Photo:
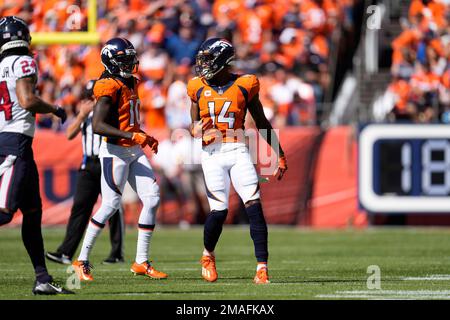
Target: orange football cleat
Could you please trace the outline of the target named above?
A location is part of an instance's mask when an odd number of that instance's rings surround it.
[[[260,268],[262,269],[258,270],[254,278],[254,283],[257,284],[266,284],[270,283],[269,279],[268,272],[267,268]]]
[[[136,275],[146,275],[151,278],[154,279],[165,279],[169,277],[166,273],[158,271],[151,266],[150,262],[147,261],[139,264],[135,262],[134,262],[130,269],[130,271]]]
[[[81,261],[77,260],[72,263],[72,265],[79,279],[83,281],[92,281],[94,280],[91,273],[91,269],[94,267],[88,262],[90,261]]]
[[[205,255],[201,257],[202,271],[202,276],[205,280],[209,282],[213,282],[217,280],[218,276],[216,269],[215,262],[215,257],[211,256],[207,256]]]

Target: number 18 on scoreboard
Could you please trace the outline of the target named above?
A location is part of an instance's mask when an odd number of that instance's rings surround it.
[[[371,124],[360,129],[358,145],[358,189],[359,201],[362,207],[371,213],[450,213],[450,125],[384,124]]]

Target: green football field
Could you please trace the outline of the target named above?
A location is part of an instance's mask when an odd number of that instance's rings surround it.
[[[76,290],[76,295],[51,297],[51,299],[200,299],[353,299],[450,299],[450,229],[444,228],[415,229],[410,228],[321,231],[273,226],[269,228],[270,252],[269,272],[272,284],[256,286],[251,282],[256,268],[248,226],[238,227],[226,227],[216,250],[219,278],[216,283],[207,283],[201,279],[199,260],[202,249],[202,229],[197,227],[187,230],[159,226],[152,240],[152,257],[155,267],[170,274],[168,279],[159,281],[131,274],[129,268],[134,256],[137,232],[133,227],[126,230],[126,263],[114,265],[102,265],[101,261],[109,252],[108,230],[104,231],[95,246],[92,257],[94,282],[81,284],[81,288]],[[21,242],[20,229],[12,228],[0,228],[0,299],[50,299],[47,297],[35,297],[30,293],[34,278],[31,265]],[[44,234],[46,249],[54,250],[62,238],[64,230],[60,228],[45,228]],[[48,262],[49,270],[60,283],[74,280],[66,266]]]

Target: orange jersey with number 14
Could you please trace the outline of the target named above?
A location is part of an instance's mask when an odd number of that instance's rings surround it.
[[[111,116],[106,122],[111,125],[122,131],[133,132],[140,132],[139,113],[140,102],[137,94],[134,89],[129,88],[118,79],[112,78],[102,78],[96,81],[93,89],[94,95],[97,100],[103,96],[111,97],[114,107]],[[125,147],[129,147],[136,144],[130,139],[117,139],[104,137],[104,141]]]
[[[244,129],[244,125],[247,108],[247,104],[259,93],[259,81],[255,75],[233,75],[232,80],[226,85],[220,87],[211,85],[204,78],[196,77],[190,80],[187,86],[187,91],[189,96],[193,102],[197,103],[199,107],[200,119],[204,122],[211,118],[215,129],[220,130],[223,138],[223,142],[236,142],[235,136],[227,136],[227,131],[232,130]]]

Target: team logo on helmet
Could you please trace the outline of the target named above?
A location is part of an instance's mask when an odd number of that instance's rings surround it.
[[[127,78],[132,76],[133,73],[137,72],[139,62],[137,58],[137,53],[131,42],[126,39],[122,38],[113,38],[107,42],[104,46],[101,51],[101,59],[102,63],[107,71],[112,74]]]
[[[208,80],[214,77],[218,73],[225,67],[231,64],[234,58],[234,48],[230,42],[225,39],[219,38],[211,38],[202,43],[196,57],[196,71],[199,76],[203,77]]]

